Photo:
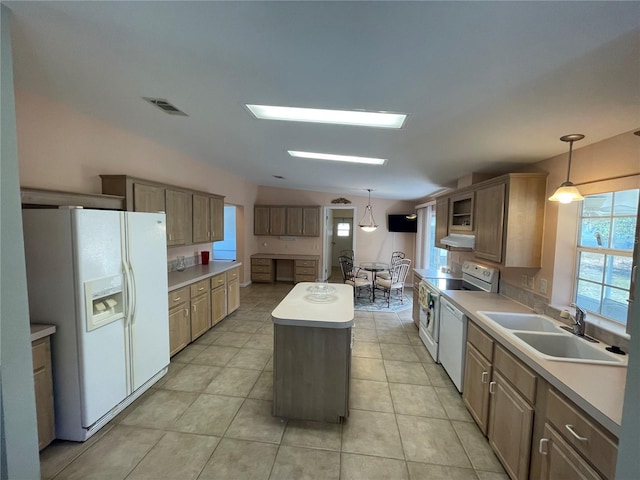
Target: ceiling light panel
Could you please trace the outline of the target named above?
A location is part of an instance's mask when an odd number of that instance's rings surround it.
[[[289,150],[288,152],[292,157],[319,160],[343,162],[376,165],[380,166],[386,164],[387,159],[371,157],[365,157],[345,155],[312,152],[294,151]]]
[[[373,127],[384,128],[399,129],[403,127],[407,116],[406,114],[379,112],[336,110],[305,108],[258,105],[253,105],[247,104],[246,106],[257,119],[264,119],[286,121],[318,123]]]

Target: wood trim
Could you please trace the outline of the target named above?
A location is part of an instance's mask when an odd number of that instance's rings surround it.
[[[98,194],[93,194],[59,191],[33,188],[29,187],[21,187],[21,202],[23,206],[48,206],[52,207],[59,206],[81,206],[87,208],[115,210],[125,210],[125,200],[122,196]]]

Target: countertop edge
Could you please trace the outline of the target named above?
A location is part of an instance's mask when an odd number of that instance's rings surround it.
[[[56,325],[44,324],[39,324],[32,323],[30,326],[31,333],[30,334],[30,341],[33,342],[45,337],[49,336],[55,333],[56,329]]]
[[[508,333],[501,331],[499,327],[493,325],[479,316],[475,313],[482,310],[473,310],[469,308],[470,301],[457,298],[473,292],[455,291],[445,291],[441,292],[445,297],[463,311],[477,325],[507,350],[539,375],[552,386],[582,409],[604,428],[618,438],[620,434],[620,425],[611,415],[611,410],[618,410],[614,407],[609,409],[609,413],[605,413],[588,394],[589,387],[593,391],[594,385],[584,385],[583,389],[577,390],[570,385],[572,378],[571,370],[589,369],[592,373],[594,368],[602,371],[602,377],[614,383],[620,380],[611,380],[620,376],[623,371],[625,379],[627,367],[571,363],[561,365],[557,362],[543,359],[523,348],[510,338]],[[620,387],[612,390],[618,392],[620,396],[616,401],[610,400],[611,405],[620,404],[618,415],[621,419],[624,393],[624,381]],[[498,294],[490,295],[498,295],[504,299],[509,300],[518,311],[532,313],[531,309],[513,300]],[[568,373],[559,375],[548,369],[554,367],[558,369],[564,368]]]
[[[279,325],[291,326],[300,327],[311,327],[331,329],[345,329],[353,327],[354,321],[353,319],[351,320],[339,322],[326,322],[314,320],[301,320],[281,319],[272,316],[272,320],[274,324]]]
[[[177,271],[168,273],[168,291],[170,292],[216,275],[233,269],[242,266],[242,262],[218,262],[214,261],[206,265],[200,265],[188,268],[180,272]]]

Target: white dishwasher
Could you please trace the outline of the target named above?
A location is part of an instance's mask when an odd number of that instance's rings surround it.
[[[463,379],[465,348],[467,333],[467,317],[444,297],[440,297],[440,324],[439,347],[439,360],[458,390],[462,393],[463,385]]]

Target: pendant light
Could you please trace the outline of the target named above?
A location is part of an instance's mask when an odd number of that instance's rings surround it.
[[[571,134],[560,137],[560,140],[564,142],[568,142],[570,145],[567,174],[567,178],[548,200],[551,201],[557,201],[566,204],[576,201],[580,201],[584,199],[574,184],[570,180],[570,176],[573,142],[585,139],[585,136],[581,134]]]
[[[370,196],[371,189],[366,189],[369,193],[369,200],[367,205],[365,209],[365,212],[361,220],[358,225],[364,232],[372,232],[376,230],[378,226],[375,222],[372,211]]]

